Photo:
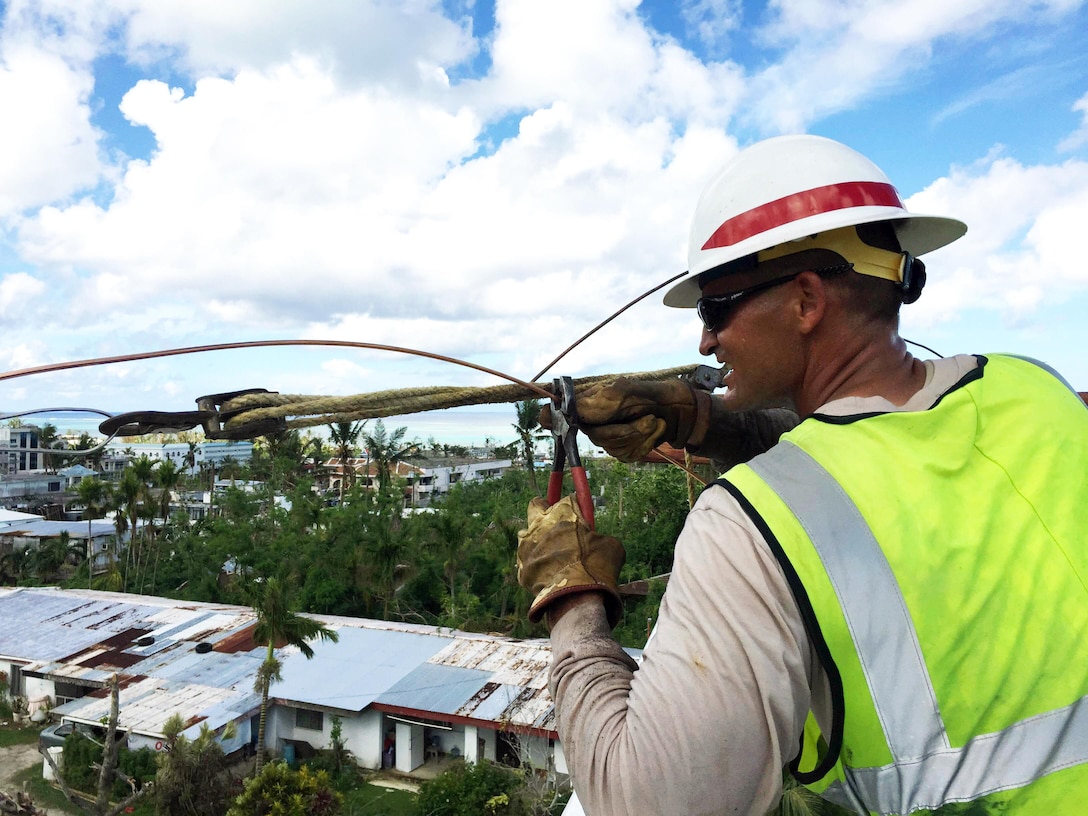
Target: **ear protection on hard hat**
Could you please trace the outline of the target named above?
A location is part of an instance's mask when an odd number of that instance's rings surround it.
[[[901,252],[902,260],[900,270],[901,281],[898,285],[900,290],[903,304],[911,304],[918,300],[926,281],[925,265],[920,259],[914,258],[909,252]]]

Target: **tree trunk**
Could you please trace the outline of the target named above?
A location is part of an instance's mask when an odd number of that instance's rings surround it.
[[[259,776],[263,763],[267,712],[271,678],[267,670],[262,666],[262,694],[259,719],[258,735],[257,739],[254,776]],[[267,662],[270,662],[274,653],[272,643],[269,643]]]
[[[119,717],[119,677],[115,674],[109,679],[110,689],[110,713],[106,731],[102,764],[100,770],[95,808],[96,812],[100,814],[106,813],[109,805],[109,797],[118,761],[118,749],[116,735],[116,730]]]

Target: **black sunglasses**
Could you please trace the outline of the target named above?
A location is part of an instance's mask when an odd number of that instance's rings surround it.
[[[714,333],[727,321],[738,303],[753,295],[793,280],[805,270],[748,287],[725,295],[704,297],[699,298],[696,303],[696,311],[706,331]],[[819,275],[848,271],[853,268],[852,262],[834,266],[811,270]]]

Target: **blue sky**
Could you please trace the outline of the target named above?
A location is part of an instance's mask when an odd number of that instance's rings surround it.
[[[946,353],[1011,351],[1040,357],[1088,391],[1088,270],[1077,242],[1088,212],[1088,9],[1076,0],[807,0],[467,2],[104,0],[30,0],[0,4],[0,371],[84,358],[209,343],[292,338],[352,340],[410,347],[457,357],[525,378],[618,307],[685,268],[687,228],[699,193],[716,168],[747,143],[782,133],[808,132],[839,139],[868,155],[891,177],[912,210],[960,218],[970,225],[967,237],[926,257],[930,280],[922,299],[903,312],[903,335]],[[189,409],[198,395],[257,386],[289,393],[341,395],[424,385],[494,385],[487,375],[434,361],[377,352],[310,348],[210,353],[0,381],[0,411],[78,404],[111,411]],[[636,306],[565,358],[554,375],[634,372],[697,362],[698,323],[690,311],[666,309],[655,296]],[[473,422],[406,419],[410,435],[503,440],[510,423],[492,407]]]

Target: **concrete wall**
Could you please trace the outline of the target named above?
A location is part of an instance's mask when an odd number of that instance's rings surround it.
[[[348,749],[352,754],[356,763],[365,768],[378,770],[381,766],[381,753],[383,738],[382,722],[383,718],[380,712],[366,710],[359,716],[342,718],[342,736]]]
[[[287,706],[277,705],[271,707],[266,728],[266,748],[273,754],[281,754],[284,740],[305,741],[318,750],[330,748],[332,739],[333,713],[322,712],[322,730],[296,727],[296,708]],[[341,738],[357,764],[364,768],[377,769],[381,767],[381,752],[383,737],[381,713],[368,710],[357,716],[341,716]]]

